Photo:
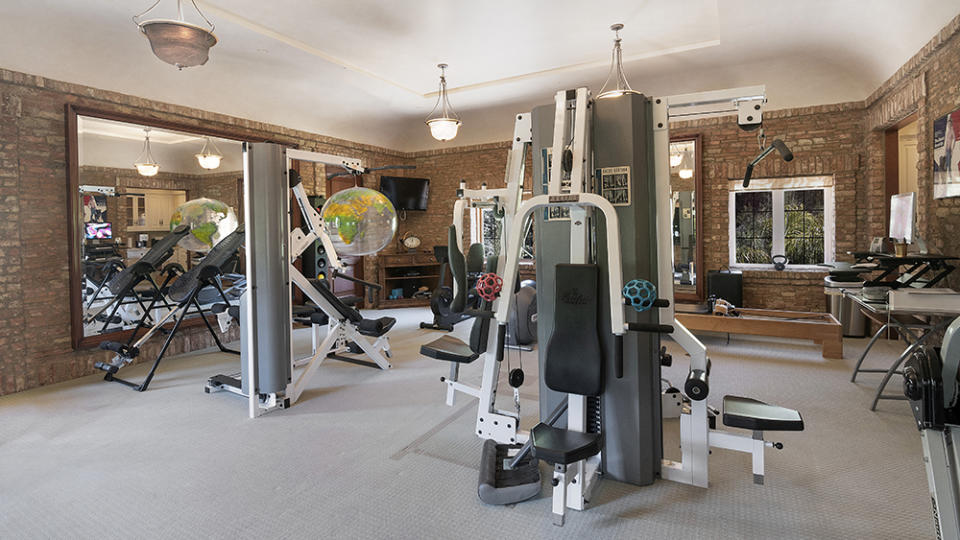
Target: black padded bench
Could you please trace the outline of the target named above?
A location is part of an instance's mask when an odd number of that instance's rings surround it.
[[[425,356],[439,360],[461,363],[470,363],[476,360],[480,355],[472,350],[466,343],[452,336],[447,335],[439,338],[431,342],[421,346],[420,353]]]
[[[803,431],[804,425],[801,415],[798,411],[768,404],[751,398],[727,395],[723,400],[723,425],[755,431]]]

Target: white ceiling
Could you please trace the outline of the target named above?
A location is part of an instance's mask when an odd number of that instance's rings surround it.
[[[623,43],[626,71],[632,87],[650,95],[675,94],[765,83],[771,109],[864,99],[960,12],[960,0],[593,0],[468,1],[460,0],[323,0],[201,0],[200,5],[216,26],[217,43],[207,65],[179,71],[155,58],[129,17],[149,7],[153,0],[1,0],[0,5],[0,67],[401,150],[412,150],[506,140],[512,132],[511,115],[551,101],[555,90],[586,85],[596,92],[608,73],[613,22],[624,22]],[[465,122],[459,137],[448,144],[433,141],[422,121],[434,104],[438,71],[435,64],[447,61],[451,102]],[[153,15],[169,17],[175,13],[175,0],[163,0]],[[187,3],[188,20],[199,21]]]

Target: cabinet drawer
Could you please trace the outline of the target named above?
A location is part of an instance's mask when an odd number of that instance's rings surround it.
[[[415,263],[420,264],[437,264],[436,258],[431,254],[416,254],[414,257]]]
[[[389,254],[387,255],[380,255],[381,263],[385,266],[399,266],[408,265],[413,262],[413,257],[405,254]]]

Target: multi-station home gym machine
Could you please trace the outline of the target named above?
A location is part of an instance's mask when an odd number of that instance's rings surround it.
[[[712,446],[751,453],[755,483],[763,483],[763,450],[780,444],[764,441],[763,431],[804,429],[799,413],[742,397],[724,396],[723,424],[752,431],[749,436],[710,428],[715,421],[708,406],[710,364],[705,346],[675,319],[671,301],[673,294],[669,159],[669,118],[738,113],[738,124],[745,130],[761,126],[764,87],[649,99],[636,91],[593,100],[586,88],[557,92],[554,105],[535,108],[532,113],[518,115],[507,168],[506,190],[522,181],[526,149],[533,149],[535,196],[512,207],[504,238],[506,248],[495,269],[503,288],[491,307],[497,326],[483,347],[440,343],[424,345],[423,353],[461,365],[484,355],[481,388],[466,388],[453,377],[445,379],[449,405],[457,389],[480,398],[474,433],[485,439],[478,492],[483,501],[495,504],[514,503],[535,496],[540,490],[538,459],[553,464],[553,509],[556,523],[562,525],[566,508],[585,509],[598,475],[637,485],[651,484],[657,477],[704,487],[708,485],[708,457]],[[504,357],[506,327],[514,297],[524,223],[535,220],[541,422],[530,433],[520,430],[520,413],[496,408],[499,367]],[[669,334],[690,356],[684,411],[680,419],[682,461],[663,460],[660,367],[670,357],[661,350],[660,334]]]

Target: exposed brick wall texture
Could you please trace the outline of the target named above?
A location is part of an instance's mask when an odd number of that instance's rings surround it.
[[[93,373],[92,365],[104,352],[71,350],[68,276],[65,104],[69,103],[191,125],[232,129],[249,138],[266,138],[308,150],[361,157],[371,167],[393,164],[415,164],[418,169],[397,174],[431,178],[430,210],[422,213],[409,212],[398,231],[418,233],[425,247],[445,243],[454,193],[461,177],[473,188],[486,181],[489,187],[502,187],[508,143],[412,153],[405,153],[0,69],[0,301],[5,309],[0,310],[0,395]],[[789,164],[772,157],[760,164],[754,176],[834,175],[836,188],[837,257],[844,260],[846,250],[866,248],[870,237],[884,233],[883,129],[915,111],[920,119],[919,145],[920,229],[934,250],[960,254],[960,198],[932,200],[931,125],[935,118],[960,107],[960,45],[958,16],[864,102],[767,112],[764,127],[770,136],[788,140],[797,158]],[[728,263],[727,200],[731,181],[742,177],[745,165],[757,152],[755,134],[740,131],[728,117],[675,124],[673,135],[702,134],[704,191],[702,201],[706,271]],[[824,305],[820,273],[748,272],[744,276],[746,306],[822,311]],[[211,345],[197,328],[183,334],[174,346],[178,352]],[[308,192],[323,193],[322,167],[314,167]],[[376,257],[365,258],[365,275],[376,275]],[[364,175],[362,185],[377,188],[378,174]],[[960,276],[953,276],[950,286],[960,287]]]
[[[165,121],[173,121],[199,128],[206,127],[235,130],[240,137],[271,140],[319,152],[357,156],[373,167],[410,159],[407,155],[386,149],[121,94],[0,69],[0,255],[0,345],[0,395],[94,373],[93,364],[109,354],[98,350],[71,350],[70,331],[67,204],[77,196],[67,191],[66,103]],[[187,351],[213,345],[203,327],[181,333],[173,343],[173,351]]]

